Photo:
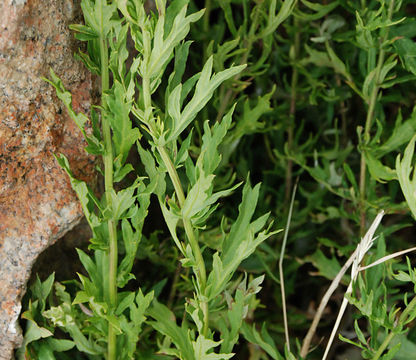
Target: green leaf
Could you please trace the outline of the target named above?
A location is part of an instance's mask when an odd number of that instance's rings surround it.
[[[404,195],[408,205],[412,213],[414,218],[416,218],[416,198],[414,189],[416,188],[416,181],[415,172],[411,163],[413,158],[416,136],[415,134],[407,146],[402,161],[400,155],[397,156],[396,163],[396,169],[399,182]]]
[[[403,67],[410,72],[416,76],[416,43],[412,40],[406,37],[403,38],[399,38],[394,41],[393,44],[394,47],[401,60]]]
[[[78,24],[73,24],[68,26],[70,29],[76,32],[75,37],[79,40],[84,41],[93,40],[99,38],[99,36],[97,32],[93,29],[90,27],[84,25]]]
[[[204,134],[202,137],[202,141],[201,152],[199,157],[197,161],[197,167],[203,168],[206,173],[210,174],[214,173],[221,161],[221,155],[219,152],[219,147],[226,135],[231,125],[233,113],[234,114],[235,104],[226,115],[222,118],[221,122],[218,122],[210,129],[208,120],[204,124]]]
[[[159,197],[159,202],[165,192],[166,186],[165,173],[160,170],[157,166],[154,158],[151,152],[143,149],[139,142],[137,142],[137,147],[141,162],[142,162],[149,177],[152,183],[156,184],[155,185],[154,193]]]
[[[399,359],[396,354],[397,354],[401,347],[401,343],[398,343],[394,346],[389,348],[387,354],[383,355],[381,358],[381,360],[393,360],[393,359],[397,360]]]
[[[100,64],[95,61],[89,54],[85,53],[80,50],[78,50],[78,52],[74,54],[75,59],[82,61],[89,71],[96,75],[100,75],[101,70],[100,68]]]
[[[396,171],[382,164],[382,162],[376,159],[370,151],[364,151],[363,153],[365,158],[368,169],[372,177],[376,180],[383,183],[383,182],[397,179]]]
[[[392,134],[382,145],[378,145],[372,152],[377,159],[393,151],[397,151],[399,147],[406,143],[410,141],[413,135],[416,130],[416,108],[414,108],[411,115],[409,119],[402,123],[402,118],[401,111],[399,111]]]
[[[174,314],[165,306],[154,300],[152,307],[148,311],[149,316],[156,320],[148,322],[153,328],[162,334],[172,339],[173,342],[179,351],[183,360],[198,360],[195,356],[193,345],[190,338],[188,329],[183,324],[180,328],[176,323]]]
[[[131,292],[132,293],[128,293],[119,303],[117,309],[115,313],[118,317],[119,316],[128,308],[132,305],[133,305],[135,298],[135,293]]]
[[[341,269],[341,267],[338,261],[335,256],[331,257],[332,258],[327,258],[319,248],[315,253],[305,258],[306,262],[311,262],[318,270],[320,275],[330,280],[333,280]]]
[[[168,90],[166,93],[166,101],[168,98],[172,90],[178,86],[181,82],[183,75],[185,71],[187,58],[189,53],[189,49],[192,42],[191,41],[187,41],[178,45],[175,49],[174,66],[174,70],[169,77],[168,84]],[[166,102],[167,105],[167,100]]]
[[[37,275],[35,283],[31,288],[32,294],[33,294],[35,299],[38,299],[44,302],[45,302],[51,291],[55,279],[54,274],[56,273],[53,273],[44,281],[42,283]]]
[[[38,359],[47,360],[56,360],[55,355],[54,357],[53,352],[47,344],[43,343],[40,346],[37,356],[40,358]]]
[[[116,164],[120,164],[119,163],[116,158],[115,165],[114,173],[113,175],[113,179],[114,183],[122,181],[126,176],[134,170],[133,166],[130,164],[129,163],[121,167],[118,167]]]
[[[394,356],[394,360],[407,360],[412,358],[416,352],[416,344],[408,338],[407,339],[406,335],[400,334],[401,335],[396,335],[391,341],[389,345],[389,349],[395,349],[398,347],[397,351]]]
[[[281,7],[276,15],[277,0],[272,0],[269,7],[268,14],[267,25],[260,34],[258,38],[263,38],[268,36],[275,32],[279,25],[289,17],[295,7],[297,0],[286,0],[283,2]]]
[[[229,189],[212,194],[214,177],[213,173],[221,161],[221,155],[219,154],[218,147],[224,138],[231,124],[232,115],[234,106],[224,117],[220,123],[216,123],[211,130],[207,121],[204,124],[204,133],[202,140],[201,152],[196,165],[197,178],[195,182],[191,180],[192,187],[188,193],[182,209],[182,216],[187,219],[190,219],[198,214],[197,218],[193,222],[195,226],[198,221],[199,223],[209,215],[211,205],[215,204],[220,197],[227,196],[239,186],[239,184]]]
[[[169,106],[168,111],[172,121],[170,132],[166,141],[167,142],[175,140],[193,120],[202,109],[206,105],[213,95],[214,91],[225,81],[242,71],[245,67],[245,65],[235,66],[220,72],[216,74],[212,75],[213,58],[211,56],[205,64],[196,84],[194,95],[181,112],[180,105],[181,101],[179,95],[182,91],[181,85],[179,84],[170,95],[168,100]]]
[[[88,273],[90,277],[92,282],[99,284],[101,283],[101,279],[100,275],[97,270],[96,264],[94,262],[86,253],[79,249],[76,249],[81,262],[83,266]]]
[[[135,192],[139,185],[139,178],[136,182],[129,187],[116,192],[113,190],[109,192],[111,199],[112,204],[111,215],[112,219],[116,221],[124,217],[130,217],[129,213],[125,214],[130,210],[134,210],[134,206],[137,196]]]
[[[24,339],[21,348],[21,352],[25,353],[24,352],[24,351],[29,344],[33,342],[42,338],[47,338],[53,336],[53,333],[49,330],[45,328],[40,326],[33,320],[28,319],[28,320],[25,331]]]
[[[71,118],[76,124],[83,134],[86,138],[86,133],[84,128],[86,123],[88,119],[86,115],[81,113],[76,114],[72,108],[72,97],[71,93],[66,90],[61,79],[56,75],[52,69],[50,69],[50,75],[51,79],[44,78],[45,81],[52,85],[56,89],[56,93],[59,99],[63,102],[66,107]]]
[[[250,101],[247,99],[244,104],[244,108],[241,116],[237,118],[236,124],[234,129],[231,134],[231,138],[226,142],[234,141],[241,138],[242,136],[252,134],[261,131],[264,127],[265,123],[260,121],[263,117],[264,114],[269,113],[272,109],[270,105],[271,96],[272,96],[275,90],[275,86],[269,93],[258,97],[256,105],[252,109],[250,106]]]
[[[312,21],[320,19],[332,11],[339,5],[339,1],[338,0],[334,1],[329,2],[331,3],[326,4],[322,4],[318,2],[312,2],[305,0],[301,0],[302,4],[306,6],[308,8],[314,12],[311,14],[309,14],[302,12],[298,10],[296,11],[295,15],[303,20],[308,21]]]
[[[246,340],[261,347],[269,355],[275,360],[285,360],[278,351],[275,343],[267,331],[265,324],[262,325],[261,334],[257,331],[254,324],[251,326],[244,322],[242,326],[241,331]]]
[[[62,154],[55,157],[59,165],[65,170],[68,175],[70,179],[71,185],[74,190],[75,191],[80,202],[85,216],[90,226],[98,240],[104,241],[100,235],[99,229],[101,224],[97,216],[94,211],[96,206],[99,210],[101,206],[99,201],[96,197],[92,190],[88,187],[86,183],[75,178],[70,168],[69,162],[67,158]]]
[[[336,54],[332,48],[329,44],[328,40],[325,44],[326,46],[327,52],[331,61],[333,67],[335,71],[345,77],[346,80],[350,82],[354,82],[353,81],[352,77],[348,71],[346,66],[342,61]]]
[[[215,175],[206,175],[204,171],[201,171],[200,175],[195,185],[191,189],[187,195],[182,210],[182,214],[184,219],[189,219],[202,210],[207,206],[211,204],[207,202],[209,195],[208,191],[212,188],[212,183]]]
[[[175,47],[185,38],[189,31],[191,22],[195,22],[201,18],[204,12],[204,9],[196,13],[186,16],[187,6],[184,6],[180,12],[175,17],[171,28],[169,34],[164,34],[165,22],[165,18],[164,14],[160,14],[154,32],[153,47],[147,64],[143,62],[141,73],[151,79],[156,77],[160,77],[164,69],[171,58]]]
[[[243,190],[243,198],[239,208],[239,214],[237,219],[231,227],[229,234],[223,239],[222,250],[221,256],[216,252],[213,257],[213,269],[209,275],[207,283],[207,295],[210,300],[219,295],[226,287],[232,276],[242,261],[248,257],[255,251],[256,247],[272,235],[278,232],[269,232],[268,229],[261,231],[264,227],[270,214],[266,214],[251,222],[252,217],[254,213],[258,199],[260,184],[256,185],[253,189],[247,182]]]
[[[49,338],[51,339],[47,339],[47,342],[52,351],[61,352],[69,351],[71,349],[75,346],[75,344],[72,340],[58,339]]]
[[[137,307],[135,307],[135,311],[132,311],[132,313],[131,317],[133,321],[136,326],[140,327],[146,319],[144,315],[152,302],[154,297],[154,292],[152,291],[147,294],[144,296],[140,288],[135,298],[135,300],[137,304]]]
[[[130,113],[132,105],[132,99],[126,98],[124,86],[116,80],[111,91],[108,95],[107,94],[104,98],[109,108],[108,118],[113,132],[113,140],[115,147],[115,157],[120,157],[120,163],[124,164],[131,147],[140,137],[140,129],[132,127],[132,123],[130,119]]]
[[[220,345],[222,341],[215,342],[215,341],[206,338],[202,335],[199,335],[196,341],[193,341],[192,344],[194,351],[196,360],[224,360],[229,359],[235,355],[231,353],[229,354],[216,354],[209,351],[219,345]]]

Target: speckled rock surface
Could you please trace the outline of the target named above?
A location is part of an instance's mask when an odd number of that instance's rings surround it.
[[[93,160],[84,152],[80,134],[55,95],[52,87],[39,78],[47,75],[51,66],[62,79],[64,83],[74,94],[73,104],[76,111],[85,111],[89,108],[91,89],[91,79],[83,66],[72,58],[77,46],[68,28],[68,24],[80,21],[79,0],[0,0],[0,291],[0,360],[12,359],[13,349],[21,340],[20,330],[16,322],[21,309],[20,303],[32,265],[40,253],[78,223],[81,217],[81,210],[64,172],[59,168],[52,153],[64,153],[68,158],[76,174],[88,182],[93,180]]]

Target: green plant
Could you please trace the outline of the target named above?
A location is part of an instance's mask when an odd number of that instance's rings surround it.
[[[239,330],[263,278],[234,281],[233,276],[241,262],[253,253],[258,245],[275,233],[267,225],[268,213],[252,221],[259,193],[259,184],[252,188],[247,180],[238,216],[232,225],[222,222],[222,235],[214,248],[204,256],[199,237],[219,204],[219,199],[234,192],[240,184],[225,190],[214,191],[215,172],[222,159],[218,149],[231,125],[233,108],[217,123],[211,126],[205,121],[200,149],[195,162],[189,155],[191,135],[182,141],[181,136],[223,82],[241,72],[246,65],[233,66],[213,74],[213,56],[209,57],[201,71],[182,83],[191,42],[183,42],[192,23],[200,19],[204,11],[187,14],[187,1],[173,1],[168,8],[164,1],[156,1],[157,15],[149,15],[141,1],[125,1],[83,0],[81,4],[86,25],[71,25],[79,40],[86,41],[88,52],[77,54],[88,68],[101,77],[101,104],[91,108],[90,118],[72,110],[71,97],[52,70],[48,82],[53,85],[88,144],[86,152],[102,157],[105,192],[99,199],[86,183],[75,178],[64,155],[57,156],[57,161],[68,174],[93,234],[89,248],[94,251],[91,256],[78,249],[79,257],[89,276],[80,275],[73,285],[78,289],[74,299],[66,291],[65,286],[57,283],[55,287],[58,302],[51,301],[49,308],[45,309],[45,299],[41,298],[41,308],[30,306],[25,318],[33,320],[34,310],[48,320],[44,328],[38,327],[39,336],[26,336],[25,347],[38,337],[53,337],[53,327],[58,327],[69,335],[77,349],[93,358],[120,359],[134,358],[140,351],[135,347],[147,317],[153,318],[146,323],[166,337],[161,344],[161,353],[184,359],[227,359],[233,356],[232,350],[239,337]],[[193,294],[185,305],[187,316],[179,327],[173,321],[174,315],[168,308],[155,300],[153,290],[144,295],[141,289],[120,292],[134,276],[131,271],[140,240],[152,192],[156,195],[172,238],[180,253],[182,266],[193,269]],[[135,143],[148,177],[134,176],[130,182],[126,176],[136,171],[126,159]],[[159,107],[151,97],[160,88],[167,66],[174,56],[175,62],[164,90],[165,104]],[[133,39],[137,53],[128,67],[127,34]],[[35,286],[51,290],[51,279]],[[126,252],[120,260],[118,249],[121,243]],[[215,332],[221,333],[221,341],[214,341]],[[133,114],[140,127],[135,127],[131,120]],[[129,184],[120,189],[116,183]],[[36,351],[36,344],[27,351]],[[85,129],[88,122],[92,131]]]
[[[407,359],[416,344],[416,333],[412,329],[414,298],[414,261],[410,258],[406,266],[393,258],[415,250],[408,245],[408,206],[415,215],[413,167],[416,115],[414,108],[416,68],[414,61],[416,29],[412,2],[395,0],[280,1],[206,0],[204,4],[190,0],[144,2],[140,0],[81,0],[86,25],[72,25],[78,39],[86,42],[86,51],[76,55],[101,81],[101,103],[91,108],[89,116],[72,111],[71,97],[53,71],[49,79],[88,143],[85,150],[101,159],[98,167],[104,178],[105,192],[98,197],[84,182],[75,179],[65,156],[57,156],[79,198],[93,234],[89,253],[77,251],[86,271],[79,279],[55,284],[55,295],[51,294],[53,279],[35,282],[26,313],[27,331],[19,356],[56,358],[127,359],[177,358],[184,359],[319,359],[354,344],[365,359]],[[386,214],[377,239],[368,219],[381,220],[380,210]],[[332,337],[344,340],[326,348],[315,335]],[[339,315],[327,304],[343,298]],[[345,310],[349,312],[343,331],[337,327]],[[273,229],[287,227],[283,238]],[[294,178],[299,178],[298,191],[293,193]],[[151,270],[149,274],[139,268],[142,263]],[[263,182],[252,188],[250,179]],[[290,232],[284,220],[291,220]],[[150,205],[157,202],[160,212]],[[402,159],[399,155],[408,143]]]

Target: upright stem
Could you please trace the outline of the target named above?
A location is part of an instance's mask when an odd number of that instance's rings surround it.
[[[196,237],[190,219],[183,217],[182,221],[183,221],[185,232],[192,250],[196,263],[196,275],[200,288],[201,295],[204,295],[206,287],[206,274],[205,263]],[[185,195],[176,169],[165,147],[163,146],[157,146],[157,149],[168,172],[170,178],[172,182],[181,208],[183,208],[185,200]],[[142,80],[143,97],[145,109],[145,114],[151,114],[151,103],[150,84],[150,80],[148,77],[144,76]],[[204,334],[205,336],[208,328],[208,305],[205,301],[201,301],[201,305],[204,317]]]
[[[389,27],[387,27],[384,34],[380,40],[380,50],[374,78],[374,86],[371,93],[368,106],[368,110],[365,123],[361,153],[360,176],[360,182],[359,186],[360,192],[360,232],[361,236],[365,234],[366,211],[365,207],[366,195],[366,163],[364,154],[365,146],[370,142],[370,132],[375,113],[375,109],[380,88],[380,76],[382,68],[383,67],[386,53],[383,45],[388,36]],[[393,14],[394,4],[394,0],[391,0],[388,11],[388,20],[391,20]]]
[[[109,298],[110,306],[113,310],[117,305],[117,285],[116,281],[117,275],[117,265],[118,257],[116,223],[112,220],[108,220],[109,246],[108,260],[109,262],[109,274],[103,274],[103,276],[108,276],[108,287],[106,296]],[[113,155],[111,133],[110,124],[104,113],[102,115],[102,129],[105,147],[105,155],[103,156],[104,166],[105,190],[107,205],[110,209],[112,204],[111,193],[113,190]],[[108,48],[106,39],[103,32],[100,37],[101,78],[101,88],[102,96],[109,88],[109,77],[108,54]],[[108,322],[108,343],[107,352],[108,350],[107,360],[116,360],[116,335],[115,330],[112,324]],[[105,110],[108,106],[103,99],[102,105]],[[105,4],[102,2],[100,7],[101,13],[101,20],[103,11],[102,6]],[[101,30],[103,27],[103,21],[101,21]]]

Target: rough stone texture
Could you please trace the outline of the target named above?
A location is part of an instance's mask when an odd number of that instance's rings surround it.
[[[48,75],[50,66],[62,78],[64,83],[73,94],[73,104],[76,111],[86,111],[90,102],[91,79],[81,64],[72,58],[77,46],[68,28],[68,24],[80,21],[79,0],[0,0],[0,360],[10,360],[13,356],[13,348],[19,345],[21,334],[17,321],[21,308],[20,303],[32,265],[40,253],[78,223],[81,217],[81,210],[64,172],[60,169],[52,155],[54,153],[63,153],[68,157],[76,175],[87,181],[93,181],[93,159],[87,157],[83,149],[80,133],[56,97],[52,87],[39,78]]]

